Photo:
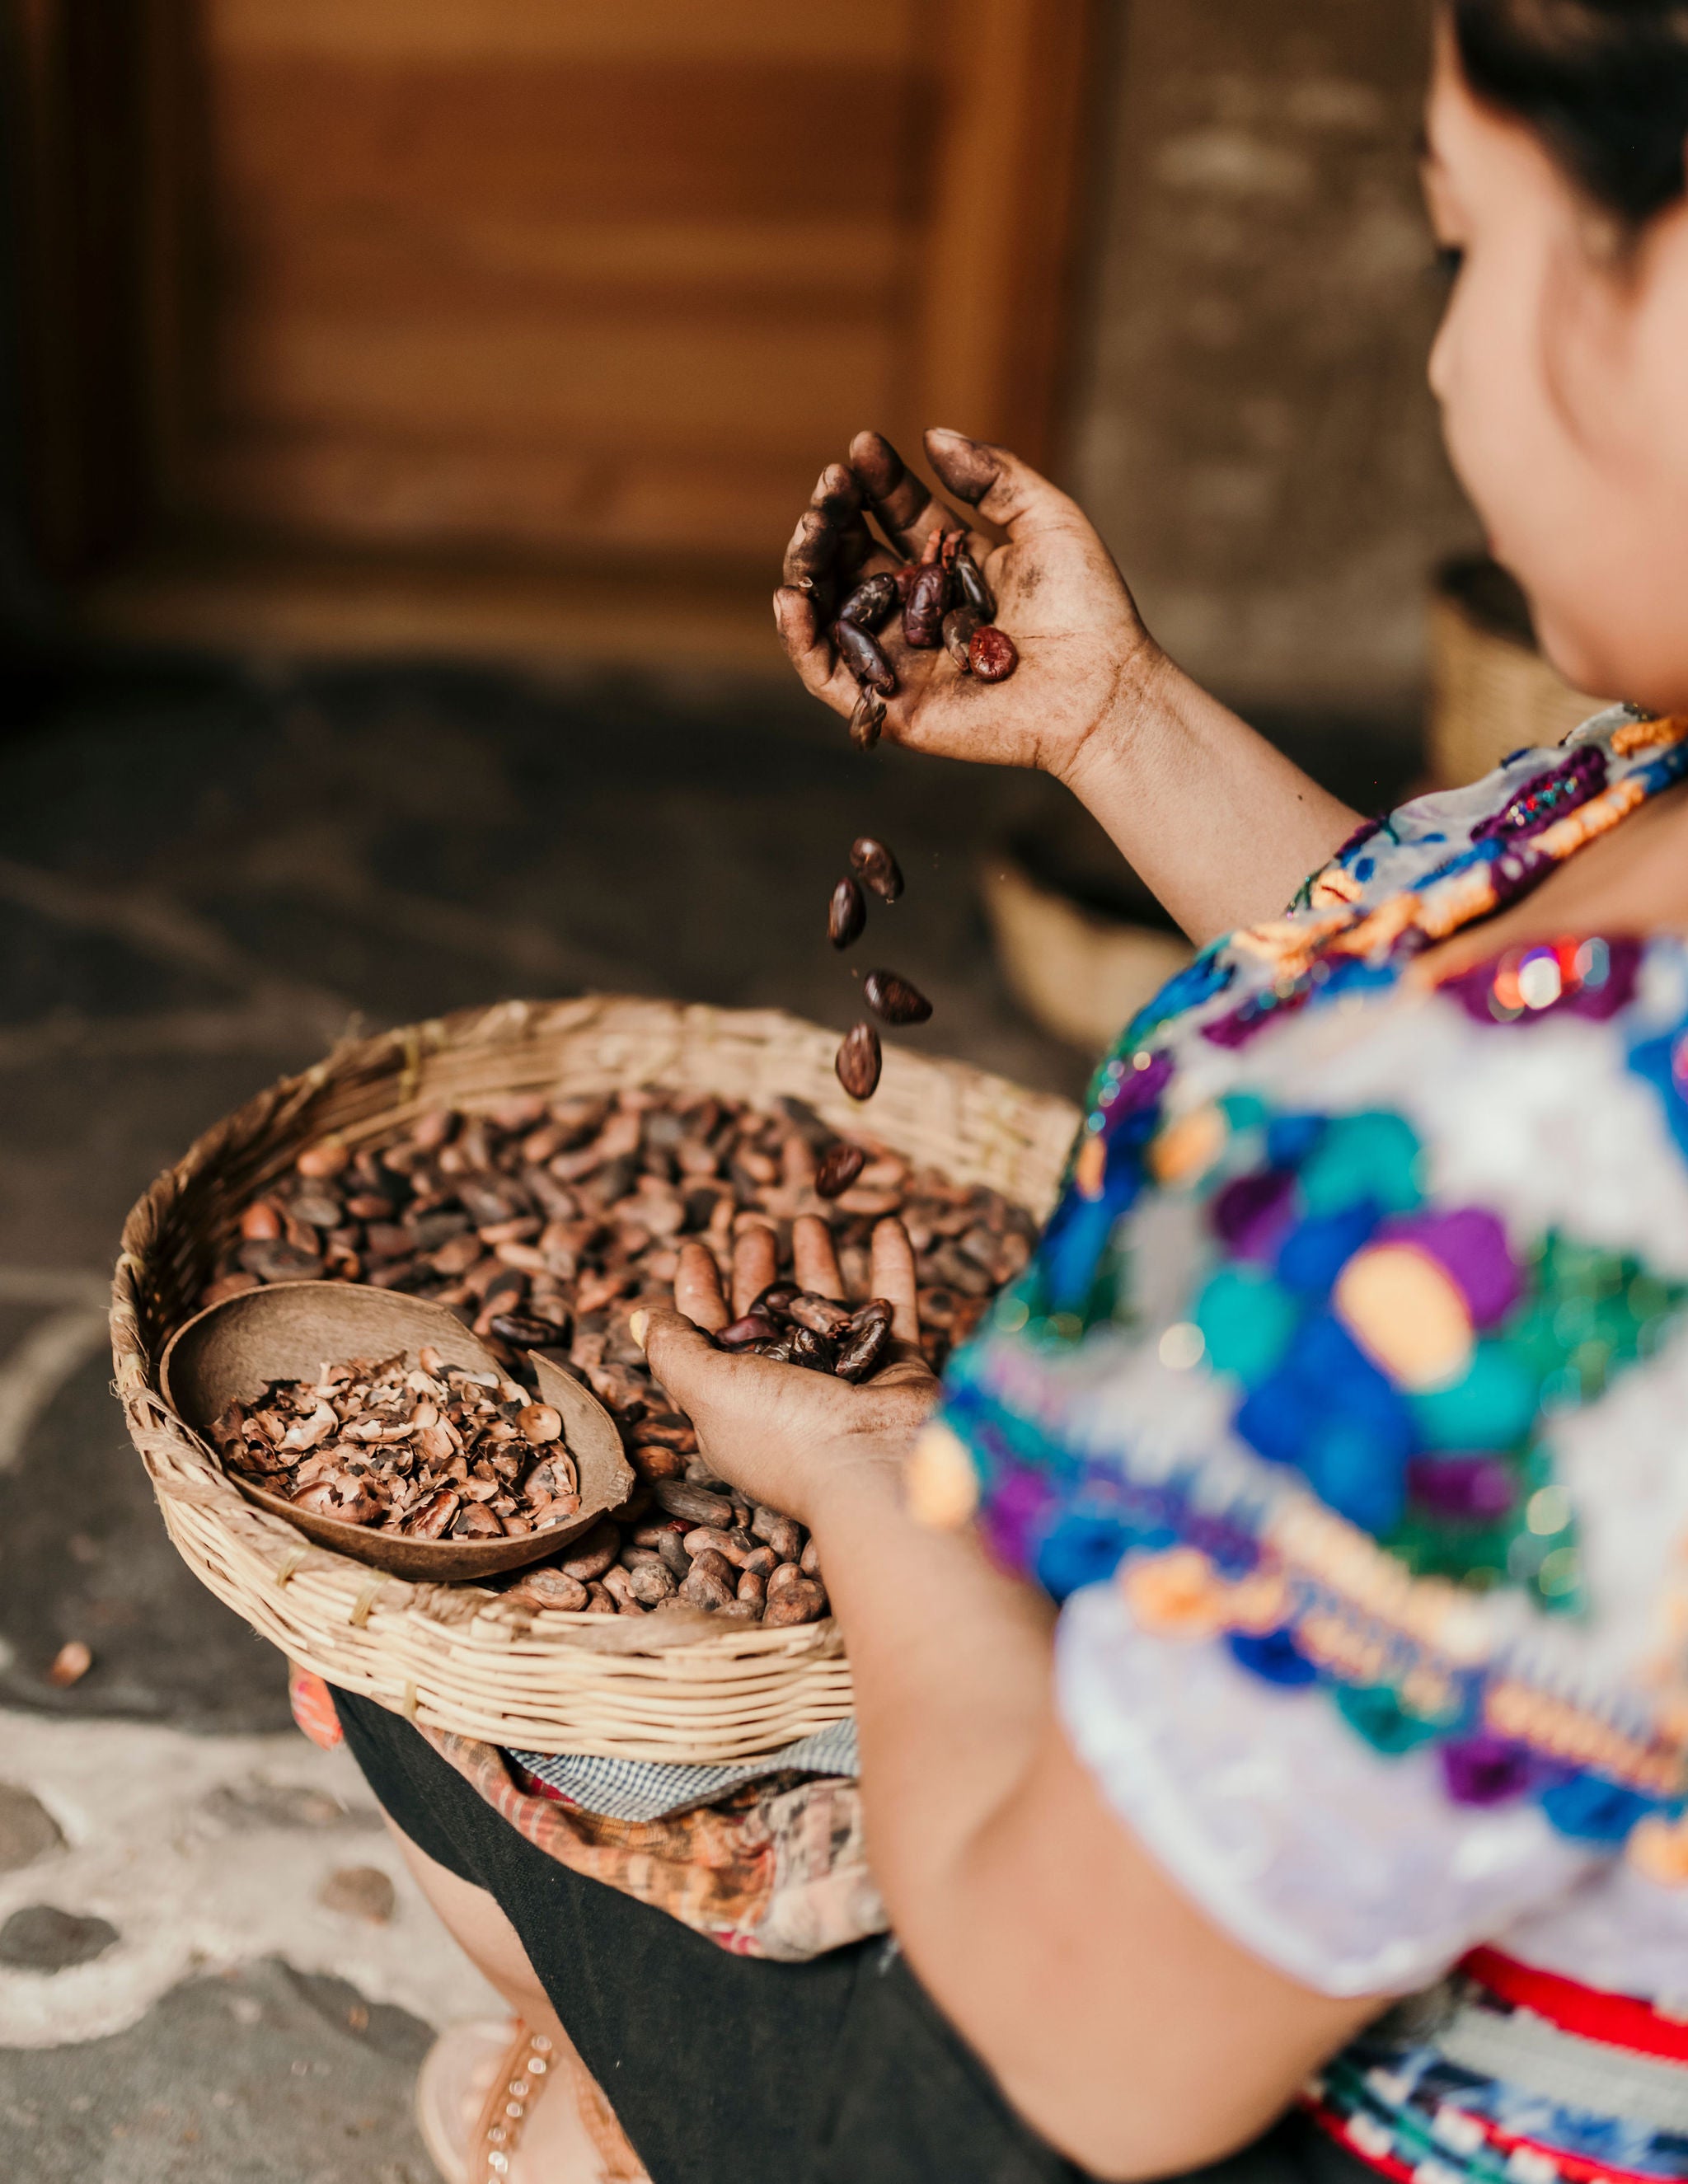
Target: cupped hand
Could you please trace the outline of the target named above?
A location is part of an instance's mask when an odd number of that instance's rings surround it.
[[[716,1349],[708,1337],[741,1313],[777,1276],[776,1242],[772,1230],[755,1227],[743,1233],[735,1247],[730,1306],[712,1253],[695,1240],[682,1246],[675,1284],[676,1311],[650,1312],[640,1332],[651,1371],[696,1428],[701,1455],[712,1470],[752,1497],[815,1529],[830,1495],[892,1485],[908,1446],[936,1400],[937,1384],[920,1353],[914,1255],[900,1221],[880,1222],[872,1240],[873,1293],[893,1306],[891,1362],[861,1386],[803,1368]],[[795,1279],[805,1288],[841,1301],[844,1290],[827,1225],[816,1217],[800,1217],[793,1226]]]
[[[962,671],[944,649],[916,649],[905,644],[898,616],[877,635],[895,671],[898,688],[888,699],[884,733],[922,753],[1068,774],[1094,733],[1137,699],[1162,660],[1109,550],[1078,505],[1007,450],[940,429],[925,433],[926,454],[945,489],[1008,534],[1000,546],[968,526],[968,546],[994,597],[997,623],[1014,639],[1021,664],[1009,680],[991,685]],[[966,527],[966,519],[935,501],[882,435],[864,431],[850,444],[849,464],[827,466],[788,546],[774,614],[789,659],[810,692],[848,717],[861,693],[828,634],[838,604],[861,578],[916,557],[931,529]],[[898,550],[893,554],[868,527],[870,515]]]

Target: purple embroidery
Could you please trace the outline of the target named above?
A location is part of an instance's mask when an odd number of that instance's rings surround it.
[[[1217,1234],[1234,1256],[1262,1262],[1271,1261],[1291,1220],[1295,1176],[1287,1171],[1268,1169],[1238,1177],[1223,1188],[1213,1203],[1211,1217]]]
[[[1594,1022],[1609,1021],[1629,1006],[1634,995],[1643,949],[1634,938],[1585,940],[1577,950],[1568,976],[1563,972],[1559,995],[1545,1005],[1533,1007],[1512,999],[1512,987],[1498,983],[1503,967],[1515,978],[1520,966],[1537,953],[1561,954],[1559,950],[1527,950],[1489,961],[1445,982],[1437,990],[1455,1000],[1479,1023],[1522,1024],[1566,1013]]]
[[[1529,1786],[1533,1771],[1530,1756],[1518,1746],[1486,1731],[1441,1745],[1438,1753],[1450,1799],[1458,1804],[1477,1807],[1492,1806],[1518,1796]]]
[[[1514,1506],[1518,1493],[1514,1475],[1506,1462],[1494,1456],[1477,1455],[1461,1457],[1417,1457],[1407,1466],[1408,1494],[1412,1503],[1440,1518],[1494,1523],[1507,1514]]]
[[[1531,777],[1517,789],[1501,811],[1480,822],[1472,833],[1472,842],[1525,839],[1602,792],[1608,778],[1606,753],[1596,744],[1582,745],[1559,766]]]
[[[1483,1329],[1496,1325],[1516,1304],[1523,1285],[1499,1218],[1484,1208],[1468,1207],[1415,1216],[1389,1224],[1388,1239],[1412,1244],[1437,1261],[1451,1277],[1462,1293],[1475,1325]]]

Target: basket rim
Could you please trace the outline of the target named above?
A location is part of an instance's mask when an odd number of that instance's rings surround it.
[[[483,1641],[495,1632],[510,1664],[567,1653],[583,1662],[662,1666],[683,1649],[690,1683],[714,1670],[759,1676],[835,1656],[846,1675],[835,1620],[769,1631],[754,1624],[695,1628],[681,1614],[623,1619],[521,1605],[472,1582],[454,1586],[394,1578],[305,1539],[288,1523],[248,1503],[164,1400],[157,1373],[164,1340],[148,1342],[161,1245],[198,1187],[222,1172],[254,1163],[248,1188],[261,1188],[262,1148],[297,1139],[270,1168],[281,1173],[309,1127],[312,1107],[339,1086],[365,1083],[383,1095],[361,1122],[335,1122],[334,1131],[349,1145],[384,1135],[442,1100],[470,1112],[528,1089],[516,1076],[504,1091],[426,1093],[424,1067],[437,1055],[490,1053],[535,1039],[671,1028],[676,1056],[722,1033],[796,1047],[838,1035],[786,1011],[598,994],[553,1001],[503,1000],[341,1041],[317,1063],[274,1082],[210,1127],[139,1196],[126,1218],[113,1275],[110,1319],[116,1394],[178,1548],[200,1578],[228,1598],[180,1535],[208,1527],[225,1561],[240,1568],[229,1587],[261,1588],[265,1617],[255,1618],[242,1596],[228,1602],[260,1627],[286,1617],[290,1591],[298,1618],[397,1639],[400,1625],[443,1645],[438,1670],[471,1633]],[[888,1047],[936,1085],[944,1079],[1015,1120],[1024,1151],[1053,1173],[1052,1148],[1070,1142],[1078,1111],[1056,1095],[1030,1091],[965,1061]],[[863,1134],[892,1144],[894,1134],[863,1121]],[[418,1718],[439,1719],[452,1708],[423,1704]],[[660,1070],[643,1069],[638,1082],[663,1082]]]

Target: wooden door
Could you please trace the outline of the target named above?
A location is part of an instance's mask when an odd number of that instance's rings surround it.
[[[53,81],[51,58],[75,33],[75,0],[18,0],[36,62],[36,218],[86,181],[88,114],[52,141],[52,111],[97,96],[132,166],[109,225],[132,259],[114,292],[136,298],[131,337],[110,348],[122,390],[84,388],[81,429],[133,419],[126,521],[87,521],[60,510],[42,528],[97,611],[193,633],[331,643],[558,635],[563,650],[623,598],[677,597],[765,647],[768,577],[816,471],[865,421],[910,437],[922,421],[955,422],[1048,456],[1054,437],[1083,94],[1087,14],[1070,0],[857,0],[831,8],[760,0],[142,0],[114,9],[137,58],[119,82]],[[36,293],[50,322],[73,282],[36,255]],[[63,462],[78,432],[62,415],[49,438]],[[37,377],[47,412],[73,393]]]

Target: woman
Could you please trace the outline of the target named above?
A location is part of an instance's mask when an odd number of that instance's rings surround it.
[[[939,1391],[918,1363],[907,1243],[882,1228],[875,1284],[897,1305],[901,1362],[860,1391],[710,1345],[732,1306],[699,1246],[643,1339],[719,1472],[812,1527],[854,1667],[871,1858],[905,1964],[849,1951],[805,1967],[702,1966],[659,1921],[606,1943],[595,1903],[568,1914],[575,1964],[542,1964],[549,1992],[655,2176],[1156,2176],[1201,2168],[1541,2178],[1688,2173],[1688,1863],[1684,1304],[1688,1290],[1688,10],[1671,0],[1454,0],[1440,20],[1425,176],[1454,290],[1430,366],[1456,465],[1567,678],[1635,701],[1479,783],[1362,826],[1162,655],[1081,512],[1005,451],[933,432],[926,450],[946,490],[1007,532],[988,571],[1023,665],[1004,687],[962,680],[944,655],[899,650],[887,732],[913,749],[1052,771],[1081,797],[1205,952],[1139,1020],[1098,1077],[1065,1194],[1033,1264]],[[782,636],[807,687],[842,712],[857,694],[829,646],[820,602],[875,554],[864,510],[910,552],[944,514],[871,433],[822,480],[775,602]],[[544,1938],[526,1881],[459,1831],[443,1908],[535,2013],[539,1981],[472,1877],[492,1883],[532,1955]],[[399,1724],[348,1702],[342,1713],[376,1790],[427,1849],[429,1779]],[[543,2177],[543,2109],[503,2173]],[[807,1279],[836,1283],[820,1239],[806,1237]]]

